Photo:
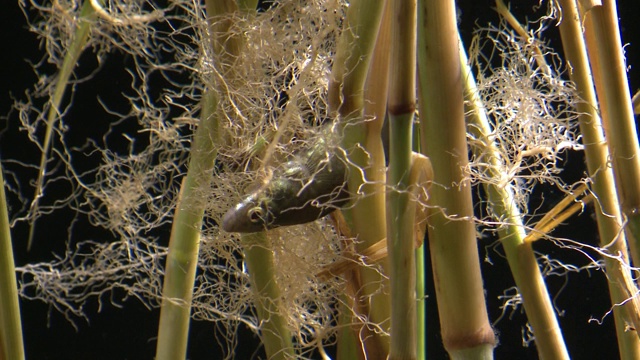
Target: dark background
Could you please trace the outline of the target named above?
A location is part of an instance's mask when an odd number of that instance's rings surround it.
[[[74,319],[77,330],[60,314],[38,301],[21,301],[21,307],[27,359],[153,359],[159,311],[147,309],[135,300],[128,300],[119,308],[107,304],[98,312],[97,302],[90,302],[85,311],[90,320]],[[593,272],[570,275],[568,285],[563,278],[549,278],[547,282],[557,307],[563,312],[560,321],[570,354],[576,359],[618,358],[612,316],[607,317],[602,325],[587,321],[592,317],[600,319],[610,306],[603,273]],[[11,113],[11,96],[23,99],[25,90],[32,88],[37,78],[28,62],[38,62],[42,56],[38,39],[27,30],[26,21],[16,1],[2,7],[0,18],[3,30],[0,34],[4,50],[0,59],[2,75],[0,82],[0,115],[8,114],[8,119],[0,119],[0,159],[6,160],[18,154],[37,159],[39,154],[34,146],[24,143],[24,134],[17,138],[18,122],[15,112]],[[105,113],[96,98],[107,99],[111,105],[122,99],[121,90],[129,85],[129,79],[122,69],[122,58],[115,54],[109,56],[91,82],[79,85],[74,96],[75,107],[65,118],[79,137],[99,137],[104,128],[100,122]],[[53,217],[46,217],[38,222],[37,245],[31,252],[26,252],[27,225],[23,223],[12,229],[16,266],[52,259],[52,254],[62,254],[67,236],[67,222],[72,214],[60,214]],[[640,5],[633,0],[619,2],[623,41],[630,44],[626,50],[632,94],[640,87],[640,30],[637,19]],[[521,330],[526,320],[521,311],[500,320],[495,326],[500,343],[496,351],[496,359],[537,359],[535,347],[523,348]],[[481,247],[481,258],[488,254],[494,264],[482,263],[491,321],[495,321],[500,315],[498,295],[514,284],[503,260],[486,240]],[[220,357],[221,351],[216,342],[213,324],[193,321],[190,334],[189,359],[215,359]],[[468,43],[474,23],[498,22],[490,7],[494,3],[486,1],[467,1],[460,4],[463,35]],[[594,236],[597,232],[590,214],[586,213],[570,220],[567,225],[556,230],[555,235],[595,243]],[[430,287],[428,300],[429,337],[428,348],[429,358],[436,359],[446,358],[439,332],[434,290]],[[239,335],[239,345],[236,350],[237,359],[264,358],[256,336],[247,331]],[[570,262],[582,264],[586,262],[584,256],[558,249],[550,244],[538,243],[535,249]],[[584,163],[580,154],[572,154],[567,157],[567,176],[575,180],[584,174]],[[516,1],[512,6],[516,12],[530,9],[532,2]],[[78,238],[95,236],[95,229],[78,227]],[[544,195],[550,208],[557,200],[552,192]],[[25,175],[24,182],[35,181],[35,171]],[[85,56],[80,62],[91,67],[92,56]]]

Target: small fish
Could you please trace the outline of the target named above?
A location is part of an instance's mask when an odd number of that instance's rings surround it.
[[[292,160],[275,169],[270,180],[256,190],[245,196],[239,204],[227,211],[222,220],[222,229],[228,232],[237,232],[246,233],[257,232],[283,226],[301,224],[313,221],[325,216],[347,203],[349,199],[346,182],[347,168],[345,160],[340,151],[332,148],[320,137],[311,147],[298,153]]]

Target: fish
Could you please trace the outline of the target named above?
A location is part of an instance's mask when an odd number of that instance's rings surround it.
[[[348,167],[344,153],[338,147],[330,146],[322,134],[312,142],[309,147],[299,152],[290,160],[274,169],[272,175],[255,190],[244,196],[239,203],[227,211],[222,218],[221,227],[225,232],[250,233],[273,229],[278,227],[302,224],[317,220],[346,205],[350,198],[347,186]]]

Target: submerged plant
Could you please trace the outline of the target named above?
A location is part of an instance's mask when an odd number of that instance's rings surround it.
[[[632,309],[637,291],[625,239],[615,235],[597,245],[551,236],[550,231],[593,200],[597,210],[617,224],[613,233],[622,234],[624,217],[607,209],[596,175],[609,169],[589,169],[584,178],[562,176],[568,153],[590,147],[583,136],[590,121],[579,104],[589,103],[579,81],[568,78],[567,66],[542,38],[546,27],[560,21],[551,4],[542,19],[521,27],[500,2],[497,7],[506,21],[478,30],[470,47],[471,62],[467,63],[456,30],[456,9],[452,1],[376,3],[335,0],[280,1],[258,5],[256,1],[172,1],[162,5],[151,1],[57,1],[46,3],[30,0],[37,18],[22,4],[32,30],[41,38],[47,56],[34,67],[41,77],[31,92],[14,104],[22,135],[34,143],[42,156],[39,160],[2,159],[10,195],[28,205],[10,212],[12,225],[29,223],[33,239],[14,239],[14,246],[44,246],[37,220],[55,212],[73,212],[66,251],[51,261],[18,266],[18,292],[23,298],[42,301],[72,320],[91,317],[84,308],[91,298],[120,305],[132,296],[149,308],[161,308],[156,358],[185,358],[190,318],[215,323],[226,358],[234,358],[240,326],[259,334],[269,359],[328,357],[326,348],[336,348],[337,358],[426,358],[423,287],[433,279],[424,275],[424,233],[428,238],[444,346],[451,356],[492,357],[497,342],[487,311],[483,282],[477,241],[499,238],[518,291],[501,299],[504,310],[523,304],[541,358],[569,357],[544,278],[557,273],[602,268],[619,287],[611,289],[617,324],[634,334],[640,309]],[[121,58],[130,80],[120,99],[100,99],[109,122],[100,135],[79,142],[70,135],[75,126],[66,116],[75,105],[73,94],[92,82],[91,75],[78,79],[78,60],[90,57],[98,64]],[[575,266],[532,251],[537,238],[585,255],[588,265]],[[540,186],[553,187],[567,199],[556,208],[530,199]],[[622,357],[640,356],[638,337],[619,341]],[[80,223],[107,231],[91,239],[74,233]],[[382,150],[382,123],[387,113],[391,140],[387,156]],[[342,188],[319,186],[335,179]],[[22,176],[30,172],[34,182],[28,187]],[[472,186],[480,201],[472,204]],[[312,216],[302,216],[300,210],[312,209]]]

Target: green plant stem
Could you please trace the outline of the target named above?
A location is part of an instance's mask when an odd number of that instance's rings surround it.
[[[425,205],[427,199],[418,199],[422,202],[416,205],[418,213],[415,220],[417,229],[415,237],[416,244],[420,244],[415,251],[416,271],[416,306],[417,328],[416,332],[417,344],[417,359],[427,359],[427,340],[426,285],[427,278],[425,257],[426,247],[424,244],[427,222]],[[412,141],[413,151],[412,173],[415,171],[414,166],[416,154],[421,154],[420,149],[420,138],[419,123],[413,122],[413,137]],[[429,169],[426,169],[428,175],[426,180],[433,181],[433,169],[429,160]],[[420,184],[420,181],[412,181],[412,184]],[[428,198],[428,188],[425,193]],[[430,182],[423,184],[429,186]]]
[[[292,359],[294,355],[291,334],[287,327],[286,320],[281,314],[280,290],[275,278],[275,269],[273,253],[266,231],[250,234],[242,234],[242,242],[245,254],[245,260],[251,279],[251,283],[255,298],[254,303],[261,322],[260,327],[261,339],[266,351],[269,360]]]
[[[622,206],[622,212],[628,221],[635,244],[632,248],[634,261],[640,261],[640,155],[635,122],[627,77],[626,67],[619,29],[617,12],[615,2],[611,0],[604,0],[601,6],[595,6],[586,13],[586,19],[585,28],[587,32],[587,45],[595,82],[603,122],[607,136],[607,142],[612,159],[613,168],[616,175],[618,196]]]
[[[260,335],[269,359],[289,359],[295,357],[290,333],[286,325],[286,321],[281,312],[287,310],[280,307],[280,291],[275,278],[275,268],[273,255],[266,231],[254,234],[243,234],[241,240],[255,298],[254,302],[260,321]],[[248,14],[255,10],[257,3],[253,0],[240,1],[238,4],[230,0],[206,0],[207,15],[214,19],[210,24],[211,40],[213,49],[218,53],[221,63],[217,65],[221,73],[225,74],[225,82],[232,83],[238,80],[235,76],[234,64],[241,51],[243,39],[239,34],[230,34],[229,29],[233,24],[231,18],[224,18],[225,15],[240,11]],[[277,143],[276,138],[272,141]]]
[[[95,12],[89,1],[85,0],[82,7],[76,31],[72,42],[64,57],[62,65],[56,79],[53,95],[50,100],[49,108],[46,125],[38,174],[35,185],[35,193],[30,210],[32,218],[27,244],[27,250],[30,250],[33,242],[35,231],[35,224],[39,208],[39,201],[43,194],[44,181],[46,174],[46,166],[53,137],[53,130],[57,121],[61,116],[60,109],[60,105],[71,76],[80,56],[88,42],[91,26],[95,19]]]
[[[5,185],[2,168],[0,166],[0,359],[13,360],[24,360],[25,358],[20,313],[16,276],[9,222],[6,197],[4,189]]]
[[[375,46],[364,89],[364,118],[368,120],[365,126],[366,135],[363,147],[370,157],[369,165],[362,169],[364,177],[368,181],[360,186],[362,196],[356,204],[359,210],[355,212],[355,223],[363,224],[363,209],[367,209],[368,226],[360,226],[358,250],[362,252],[365,243],[380,239],[381,234],[386,234],[385,203],[386,168],[384,151],[381,135],[386,112],[389,71],[390,28],[391,12],[385,10]],[[384,359],[388,353],[388,341],[370,326],[361,321],[360,316],[367,316],[371,313],[370,304],[367,297],[362,297],[363,292],[376,294],[374,304],[380,303],[382,307],[388,306],[386,294],[377,294],[376,288],[382,279],[376,269],[357,267],[350,271],[348,280],[350,284],[348,293],[344,296],[353,298],[351,312],[343,316],[353,332],[352,336],[338,338],[339,347],[347,347],[344,343],[350,341],[358,342],[348,346],[358,348],[360,359],[364,359],[364,348],[368,353],[369,360],[378,357]],[[370,279],[372,283],[362,286],[363,279]],[[386,269],[386,261],[382,261],[382,267]],[[381,319],[386,314],[378,311]],[[387,322],[384,329],[388,329]],[[348,356],[342,358],[353,359]],[[382,309],[388,313],[387,309]]]
[[[391,49],[391,78],[389,94],[390,148],[389,173],[387,178],[389,189],[387,196],[387,246],[390,265],[391,305],[391,343],[389,359],[416,359],[417,342],[416,303],[415,293],[416,281],[414,234],[415,204],[409,191],[412,145],[412,132],[416,101],[415,97],[416,19],[416,0],[400,0],[394,2]]]
[[[357,248],[360,252],[386,236],[384,193],[379,186],[384,186],[384,157],[380,135],[386,102],[386,77],[388,56],[383,50],[388,47],[383,37],[377,41],[380,58],[374,61],[375,71],[370,66],[375,43],[379,32],[385,1],[368,1],[358,0],[350,2],[347,12],[345,29],[340,36],[329,85],[329,105],[331,114],[340,116],[341,126],[344,135],[342,143],[350,161],[348,187],[352,193],[363,192],[365,196],[358,196],[351,210],[346,211],[347,215],[352,221],[352,232],[359,240]],[[361,289],[357,289],[355,293],[367,301],[368,314],[362,314],[387,332],[389,327],[390,308],[389,304],[388,281],[375,269],[359,268]],[[365,339],[363,344],[370,359],[386,359],[389,351],[389,341],[378,332],[372,332],[373,336]],[[376,116],[373,121],[363,121],[364,114]],[[381,264],[384,273],[387,273],[385,260]]]
[[[421,151],[430,158],[433,165],[434,180],[429,192],[429,239],[442,336],[445,347],[453,359],[466,358],[470,352],[475,359],[492,359],[495,336],[488,320],[473,218],[473,208],[470,185],[463,172],[468,162],[463,97],[455,5],[453,1],[446,0],[426,1],[419,1],[418,12],[418,59],[421,119]]]
[[[416,334],[417,342],[416,359],[427,359],[427,342],[426,338],[427,334],[426,321],[426,281],[425,250],[425,246],[421,246],[415,250],[416,264],[416,313],[417,325]]]
[[[174,218],[166,263],[156,354],[156,360],[169,360],[182,359],[186,357],[191,304],[199,249],[200,235],[203,219],[206,197],[202,196],[212,173],[216,152],[213,145],[218,136],[218,123],[216,115],[217,101],[214,91],[203,94],[200,123],[195,132],[188,172],[182,184]]]
[[[569,359],[568,354],[552,303],[530,243],[524,244],[525,233],[523,220],[514,198],[511,184],[503,186],[497,184],[485,183],[489,204],[498,221],[503,223],[497,231],[506,255],[515,282],[522,297],[528,320],[532,326],[539,355],[541,359]],[[461,48],[460,53],[463,77],[465,81],[465,93],[469,100],[468,132],[477,140],[471,148],[476,158],[484,158],[489,165],[487,169],[488,175],[497,180],[503,177],[502,172],[504,161],[498,148],[491,139],[492,130],[479,97],[472,72],[468,65],[466,54]]]
[[[247,13],[256,11],[258,3],[258,0],[238,0],[238,9],[243,12]]]
[[[409,171],[411,164],[411,135],[413,115],[412,110],[409,114],[395,115],[390,113],[390,160],[388,182],[390,189],[387,196],[388,201],[387,226],[387,247],[390,266],[391,300],[391,345],[389,359],[416,359],[416,316],[415,279],[414,236],[415,204],[411,200],[411,195],[408,190],[409,186]]]
[[[363,360],[365,359],[361,340],[357,336],[359,333],[352,328],[353,320],[352,312],[353,306],[353,300],[349,294],[342,294],[339,306],[339,327],[337,335],[337,344],[336,359],[346,359]],[[360,325],[359,328],[363,328]]]
[[[593,182],[592,188],[596,198],[595,206],[601,247],[617,258],[604,257],[610,295],[612,304],[624,304],[613,308],[619,350],[622,359],[640,359],[640,342],[636,333],[632,331],[627,331],[627,323],[632,323],[637,330],[640,326],[637,301],[625,301],[630,297],[637,293],[638,289],[632,281],[624,281],[625,277],[631,276],[625,264],[629,264],[628,248],[625,233],[621,230],[622,219],[612,171],[608,164],[609,154],[602,129],[601,119],[597,111],[597,102],[587,56],[578,10],[574,1],[560,0],[564,18],[559,27],[566,59],[571,65],[572,71],[570,75],[583,101],[576,103],[577,110],[580,115],[580,127],[583,140],[588,171]],[[627,288],[628,283],[632,288]]]

